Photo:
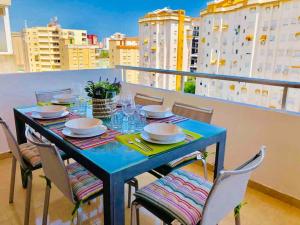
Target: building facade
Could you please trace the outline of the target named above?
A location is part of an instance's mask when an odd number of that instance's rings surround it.
[[[147,14],[142,18],[139,19],[139,29],[140,51],[140,67],[146,67],[175,70],[182,70],[189,71],[190,62],[189,58],[190,54],[189,52],[191,39],[192,39],[191,18],[185,15],[184,10],[172,10],[168,8],[164,8],[153,11]],[[140,76],[140,83],[149,84],[147,85],[173,90],[180,89],[181,83],[181,76],[165,75],[150,75],[145,74]]]
[[[80,69],[88,69],[95,68],[95,46],[88,45],[87,32],[86,30],[62,29],[55,18],[45,27],[39,27],[25,28],[23,31],[23,37],[26,55],[29,66],[29,71],[33,72],[65,70]]]
[[[0,73],[5,73],[16,72],[16,68],[13,55],[13,51],[10,26],[9,12],[9,8],[11,4],[11,0],[0,0]]]
[[[200,32],[199,34],[200,24],[200,18],[193,18],[192,21],[192,39],[190,49],[190,55],[191,53],[190,60],[190,72],[196,72],[198,69],[198,56],[199,40]]]
[[[117,37],[116,35],[112,38],[110,38],[109,45],[109,63],[110,67],[114,67],[118,65],[139,66],[139,41],[137,37],[126,37],[118,35]],[[126,71],[126,80],[131,83],[138,83],[138,73],[139,72],[127,70],[129,71]]]
[[[208,3],[207,8],[200,13],[200,20],[199,33],[200,31],[198,54],[198,71],[213,74],[221,74],[293,81],[300,81],[300,0],[222,0]],[[196,93],[202,95],[255,104],[273,108],[280,108],[282,92],[279,88],[268,86],[202,79],[198,78],[196,85]],[[300,97],[299,92],[290,90],[287,104],[289,109],[295,111],[300,111]]]

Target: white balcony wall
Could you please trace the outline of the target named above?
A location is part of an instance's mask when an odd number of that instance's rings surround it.
[[[266,158],[262,166],[253,174],[252,179],[261,184],[300,200],[300,183],[298,179],[300,172],[300,145],[298,139],[300,127],[300,118],[299,114],[293,114],[239,104],[203,97],[147,87],[124,83],[124,90],[132,93],[139,92],[156,96],[164,96],[165,100],[165,105],[171,106],[175,100],[181,102],[198,106],[210,106],[214,108],[213,124],[224,127],[228,130],[226,151],[225,168],[234,168],[257,152],[261,144],[267,145],[267,153]],[[35,104],[34,90],[45,90],[70,87],[74,83],[83,83],[89,80],[98,80],[99,76],[113,78],[117,75],[120,79],[120,71],[107,69],[101,70],[92,70],[36,73],[24,74],[12,74],[0,76],[0,116],[4,118],[8,123],[10,127],[14,130],[14,125],[12,108],[16,106]],[[8,147],[3,141],[3,135],[0,133],[0,152],[8,151]],[[210,161],[215,157],[212,154]]]
[[[49,72],[19,74],[6,74],[0,75],[0,116],[6,121],[14,133],[15,131],[13,113],[13,108],[19,106],[23,106],[36,104],[35,95],[35,91],[40,90],[52,90],[66,88],[72,88],[76,87],[76,84],[80,84],[84,85],[88,80],[98,81],[100,76],[104,80],[108,78],[112,82],[116,76],[119,81],[121,78],[121,71],[114,69],[101,69],[99,70],[87,70],[71,71]],[[0,134],[0,153],[3,152],[8,151],[7,145],[1,132]]]
[[[260,146],[264,144],[267,148],[266,158],[262,166],[253,174],[252,179],[254,181],[300,200],[300,183],[298,178],[300,173],[300,146],[299,141],[300,119],[300,115],[276,111],[262,108],[223,101],[210,98],[197,96],[190,94],[184,94],[177,92],[145,87],[139,85],[127,84],[125,87],[129,90],[143,93],[154,96],[163,96],[165,99],[165,105],[170,106],[176,101],[197,106],[209,106],[214,108],[214,114],[212,119],[212,123],[219,126],[227,128],[227,140],[225,158],[225,168],[235,168],[258,152]],[[213,163],[214,155],[209,155],[209,161]]]

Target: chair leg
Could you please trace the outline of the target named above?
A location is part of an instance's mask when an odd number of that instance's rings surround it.
[[[80,206],[77,211],[77,225],[81,225],[82,223],[82,210]]]
[[[206,181],[208,179],[207,168],[207,164],[206,159],[201,158],[203,159],[201,159],[202,163],[204,172],[204,177]]]
[[[31,199],[32,185],[32,175],[31,173],[27,176],[26,180],[27,178],[27,190],[26,197],[25,212],[24,225],[29,225],[30,208]]]
[[[13,203],[14,197],[14,191],[15,183],[16,167],[16,159],[13,155],[12,157],[12,162],[11,175],[10,188],[9,203]]]
[[[131,203],[131,199],[132,191],[131,193],[132,189],[132,185],[135,189],[135,191],[137,191],[139,187],[138,182],[139,181],[135,178],[134,178],[128,182],[129,187],[128,188],[128,208],[130,208]]]
[[[48,185],[47,183],[46,186],[45,197],[44,202],[43,217],[43,221],[42,223],[43,225],[47,225],[48,212],[49,206],[50,194],[51,188],[50,184]]]
[[[21,167],[20,168],[21,171],[22,185],[24,189],[27,188],[28,178],[27,180],[28,176],[26,174],[25,170]]]
[[[132,183],[130,182],[132,181],[128,182],[128,203],[127,207],[130,208],[131,204],[131,196],[132,192],[131,194],[132,187]]]
[[[236,214],[235,217],[235,225],[241,225],[240,216],[240,214]]]
[[[137,202],[133,201],[132,203],[131,214],[131,225],[140,225],[139,210],[140,206]]]

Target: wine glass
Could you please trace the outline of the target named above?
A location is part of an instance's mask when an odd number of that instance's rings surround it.
[[[131,131],[134,131],[134,120],[133,116],[136,110],[135,102],[131,96],[128,96],[122,99],[122,110],[125,116],[126,121],[128,126],[128,132],[131,133]]]

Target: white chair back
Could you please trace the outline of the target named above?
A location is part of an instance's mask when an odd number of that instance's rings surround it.
[[[197,107],[190,105],[182,103],[175,102],[173,105],[172,110],[173,113],[177,115],[179,115],[195,120],[204,121],[202,122],[210,123],[212,118],[213,113],[213,109],[208,107]]]
[[[26,170],[28,167],[25,163],[21,154],[21,152],[18,144],[16,140],[8,126],[5,122],[5,121],[0,118],[0,126],[4,132],[4,134],[6,138],[8,145],[9,148],[13,155],[19,163],[24,170]]]
[[[141,105],[145,106],[146,105],[162,105],[164,100],[164,99],[160,97],[156,97],[152,96],[139,93],[136,93],[135,97],[134,98],[135,103]]]
[[[206,202],[203,210],[203,214],[200,225],[215,225],[219,223],[221,219],[222,219],[243,201],[246,190],[251,173],[261,164],[264,158],[265,154],[265,147],[263,146],[258,154],[250,160],[235,170],[233,171],[221,171],[213,186],[211,191]]]
[[[26,136],[28,141],[33,144],[36,145],[39,151],[41,159],[42,166],[45,176],[58,187],[67,198],[74,203],[76,203],[75,202],[67,170],[61,157],[55,145],[53,144],[38,142],[33,133],[28,129],[26,131]]]
[[[56,95],[65,94],[70,94],[72,93],[72,89],[70,88],[65,88],[67,89],[63,89],[48,91],[35,91],[36,101],[39,105],[39,103],[44,103],[49,102],[54,99],[52,98]]]

